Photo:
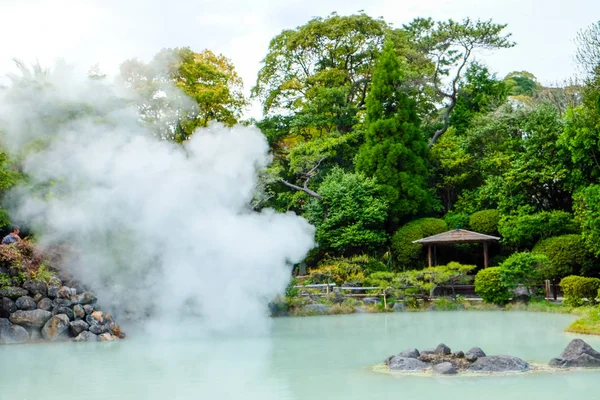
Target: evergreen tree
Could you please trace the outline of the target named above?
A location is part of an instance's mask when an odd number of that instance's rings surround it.
[[[394,224],[407,219],[407,217],[432,210],[436,203],[427,185],[428,178],[427,159],[428,153],[427,144],[422,134],[414,100],[409,97],[403,85],[403,69],[394,49],[393,43],[387,39],[373,76],[373,82],[366,101],[366,125],[365,142],[360,148],[356,161],[356,171],[375,178],[381,184],[391,203],[391,217]]]

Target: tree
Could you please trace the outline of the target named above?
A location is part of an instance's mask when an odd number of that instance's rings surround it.
[[[515,96],[527,96],[532,97],[537,88],[539,84],[536,77],[532,73],[525,71],[515,71],[510,73],[504,78],[504,82],[509,90],[510,95]]]
[[[365,142],[361,147],[356,159],[356,170],[374,178],[384,187],[391,204],[392,218],[396,223],[410,216],[423,212],[428,212],[435,208],[435,201],[432,194],[427,187],[428,170],[427,165],[428,150],[419,126],[420,122],[416,112],[414,100],[409,98],[403,85],[404,77],[401,64],[395,53],[393,42],[387,40],[373,77],[373,83],[366,101],[367,106]]]
[[[574,209],[576,221],[580,224],[584,242],[589,250],[596,256],[600,256],[600,185],[594,184],[580,190],[574,197]]]
[[[125,85],[133,90],[138,96],[137,101],[140,112],[146,121],[157,127],[157,135],[180,142],[186,140],[197,127],[204,127],[211,121],[218,121],[230,126],[237,123],[247,102],[243,94],[243,83],[230,60],[222,55],[217,55],[207,49],[198,54],[187,48],[178,48],[174,49],[165,49],[158,53],[150,63],[146,64],[134,59],[126,61],[121,65],[121,72]]]
[[[435,66],[433,73],[429,79],[431,84],[435,89],[441,100],[447,102],[441,117],[442,126],[435,131],[429,143],[430,148],[444,134],[450,125],[450,116],[456,106],[459,88],[459,84],[463,71],[476,51],[480,49],[489,50],[514,47],[514,42],[509,40],[511,35],[502,33],[507,25],[495,24],[490,21],[473,21],[468,18],[460,22],[450,20],[443,22],[435,22],[431,19],[418,18],[405,27],[413,42],[434,62]]]
[[[578,62],[589,75],[593,75],[597,73],[600,66],[600,20],[577,33],[576,40],[577,48],[576,55],[576,59]]]

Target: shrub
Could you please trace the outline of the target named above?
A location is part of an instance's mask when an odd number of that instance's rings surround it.
[[[580,235],[572,234],[552,237],[540,240],[533,248],[532,253],[546,255],[550,261],[551,265],[545,278],[552,279],[559,279],[569,275],[572,275],[581,271],[587,272],[591,269],[593,256],[586,248]]]
[[[424,260],[422,256],[422,245],[413,243],[412,242],[423,238],[429,236],[441,233],[447,230],[447,225],[444,220],[433,218],[422,218],[408,223],[397,230],[392,239],[392,247],[396,260],[396,269],[403,270],[419,268],[425,267]]]
[[[532,247],[539,239],[566,234],[574,234],[579,233],[579,228],[571,214],[563,211],[551,211],[502,218],[498,225],[498,230],[504,243],[510,246],[523,249]]]
[[[448,212],[443,218],[447,225],[447,227],[454,228],[463,228],[469,229],[469,215],[465,213],[460,213]]]
[[[516,253],[508,257],[499,267],[501,279],[506,287],[513,289],[520,285],[525,286],[529,292],[533,294],[535,287],[541,284],[551,264],[549,260],[544,254],[534,254],[527,252]]]
[[[475,291],[485,302],[499,305],[503,305],[512,297],[508,287],[504,283],[501,278],[500,269],[499,267],[491,267],[480,270],[475,277]]]
[[[591,278],[576,276],[568,276],[561,280],[560,285],[563,291],[565,299],[564,304],[577,307],[583,305],[587,302],[592,303],[596,303],[596,297],[600,289],[600,279],[596,278]]]
[[[359,263],[354,262],[350,259],[326,259],[319,263],[318,268],[313,270],[309,274],[309,279],[314,284],[334,283],[340,287],[343,283],[358,283],[362,284],[365,278],[364,273],[364,267]]]
[[[476,212],[471,215],[469,219],[469,225],[472,230],[485,234],[492,235],[498,233],[498,224],[501,217],[500,212],[494,209],[489,209]]]

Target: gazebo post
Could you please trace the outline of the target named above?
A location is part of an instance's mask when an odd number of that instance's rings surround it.
[[[484,254],[484,268],[487,268],[488,266],[488,242],[486,241],[483,242]]]
[[[438,265],[437,258],[437,245],[434,245],[434,266],[437,266]]]
[[[428,266],[431,267],[432,265],[432,253],[431,244],[429,244],[428,247]]]

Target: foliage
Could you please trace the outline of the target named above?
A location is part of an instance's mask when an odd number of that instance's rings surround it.
[[[564,302],[567,305],[578,307],[588,303],[595,304],[597,295],[600,288],[600,279],[596,278],[591,278],[576,276],[568,276],[561,280],[560,285],[563,291],[565,297]]]
[[[600,185],[595,184],[587,187],[581,190],[574,196],[575,202],[574,206],[575,218],[581,227],[583,240],[590,251],[596,256],[600,256]]]
[[[395,269],[400,270],[415,269],[424,266],[422,255],[423,246],[412,242],[423,238],[429,236],[441,233],[447,230],[447,225],[444,220],[433,218],[422,218],[408,223],[398,229],[392,238],[392,249],[396,260]]]
[[[527,289],[530,294],[535,294],[535,287],[543,283],[543,279],[547,277],[548,271],[551,267],[550,260],[543,254],[535,254],[528,252],[515,253],[508,257],[499,267],[500,277],[505,287],[510,289],[514,289],[521,284]]]
[[[459,229],[461,228],[465,229],[469,229],[469,221],[470,215],[463,213],[450,212],[445,215],[443,219],[446,223],[448,228],[455,228]]]
[[[475,292],[486,302],[500,305],[504,305],[512,297],[508,287],[501,278],[501,272],[499,267],[490,267],[480,270],[475,277]]]
[[[319,188],[322,200],[312,199],[305,208],[305,216],[316,228],[316,239],[322,251],[338,255],[348,255],[366,252],[372,252],[385,245],[388,239],[385,229],[385,224],[388,214],[388,204],[379,187],[373,179],[366,178],[361,174],[346,173],[340,168],[335,167],[327,176]]]
[[[512,247],[522,249],[532,248],[539,239],[566,234],[578,233],[579,229],[570,213],[562,211],[546,211],[541,213],[519,215],[502,218],[499,222],[498,229],[504,243]]]
[[[581,273],[590,273],[593,265],[593,255],[588,251],[583,242],[581,235],[571,234],[552,237],[541,240],[536,244],[532,250],[532,254],[542,254],[548,257],[552,267],[547,272],[545,278],[552,279],[559,279],[569,275]]]
[[[500,213],[497,210],[492,209],[488,210],[483,210],[472,214],[469,219],[469,225],[471,229],[477,232],[490,235],[497,234],[498,232],[498,224],[501,217]]]
[[[438,286],[448,286],[452,288],[471,271],[477,267],[473,265],[463,265],[456,262],[452,262],[444,266],[429,267],[422,270],[414,270],[402,272],[398,276],[399,281],[408,286],[413,286],[417,288],[422,296],[427,297],[432,297],[435,290]]]
[[[337,258],[328,258],[323,260],[318,264],[317,268],[310,271],[309,276],[310,281],[315,284],[335,283],[338,287],[345,283],[362,283],[365,278],[365,269],[362,259],[357,260],[353,259]]]
[[[537,78],[532,74],[526,71],[514,71],[509,74],[505,77],[504,82],[511,96],[527,96],[531,97],[534,93],[538,86]]]

